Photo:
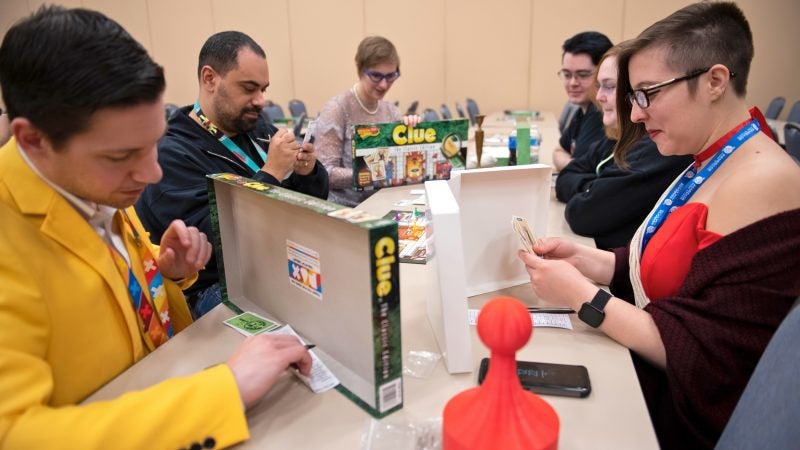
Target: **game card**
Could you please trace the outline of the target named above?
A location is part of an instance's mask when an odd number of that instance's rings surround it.
[[[530,253],[534,253],[533,246],[537,241],[531,230],[527,219],[517,216],[512,216],[511,225],[519,237],[522,244],[525,250]]]
[[[251,336],[274,330],[280,327],[282,325],[251,312],[245,312],[241,314],[224,321],[225,324],[242,334],[246,336]]]

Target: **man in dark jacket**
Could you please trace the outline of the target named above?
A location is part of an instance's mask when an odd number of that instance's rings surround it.
[[[317,162],[312,144],[299,145],[290,131],[277,129],[266,123],[260,113],[265,103],[264,92],[269,85],[269,71],[264,50],[244,33],[228,31],[215,34],[208,39],[201,50],[198,63],[199,93],[196,105],[182,108],[175,112],[169,120],[166,135],[158,142],[159,162],[164,173],[160,183],[149,186],[135,206],[146,229],[152,231],[151,239],[158,241],[171,222],[177,218],[197,227],[207,235],[212,236],[208,199],[206,174],[230,172],[325,199],[328,194],[328,176],[323,166]],[[200,272],[198,281],[186,293],[195,317],[199,317],[220,302],[216,259],[212,256],[205,269]]]

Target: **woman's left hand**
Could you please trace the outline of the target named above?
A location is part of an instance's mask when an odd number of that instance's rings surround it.
[[[520,250],[518,256],[526,264],[526,269],[530,276],[532,289],[537,297],[544,301],[578,310],[583,304],[594,296],[598,288],[578,271],[575,267],[565,260],[556,260],[544,259],[534,254]]]

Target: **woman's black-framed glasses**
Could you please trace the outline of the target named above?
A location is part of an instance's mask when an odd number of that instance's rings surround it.
[[[368,70],[364,70],[363,74],[364,73],[373,83],[378,84],[383,80],[385,80],[390,84],[394,82],[401,75],[399,70],[385,74],[377,71]]]
[[[637,104],[642,109],[647,109],[650,105],[650,95],[655,93],[665,87],[675,83],[692,79],[697,77],[709,71],[711,67],[708,67],[700,69],[694,70],[683,76],[675,78],[647,87],[634,90],[626,95],[630,105]],[[732,72],[730,76],[734,76]]]

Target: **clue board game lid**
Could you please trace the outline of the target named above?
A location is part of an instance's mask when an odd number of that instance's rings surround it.
[[[463,169],[463,156],[466,152],[468,137],[468,121],[464,119],[422,122],[415,127],[406,126],[401,122],[374,124],[361,124],[353,126],[352,152],[353,188],[358,191],[377,189],[383,187],[422,183],[428,180],[441,179],[449,179],[454,167]],[[450,160],[443,154],[443,149],[452,156]]]
[[[425,183],[427,203],[426,217],[427,217],[426,233],[427,312],[429,321],[447,369],[449,373],[471,372],[473,368],[472,351],[472,341],[468,321],[466,286],[459,206],[446,180],[434,180]]]
[[[341,382],[338,389],[374,417],[382,417],[403,407],[399,269],[397,250],[397,224],[392,221],[371,216],[366,213],[313,197],[232,174],[209,174],[209,198],[223,301],[237,312],[237,302],[256,307],[255,312],[291,325],[304,339],[317,345],[315,352]]]

